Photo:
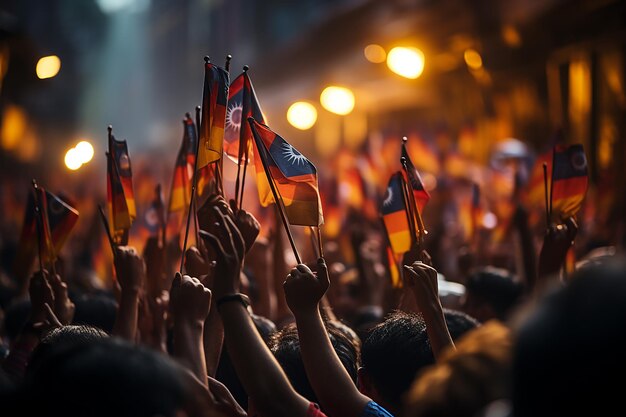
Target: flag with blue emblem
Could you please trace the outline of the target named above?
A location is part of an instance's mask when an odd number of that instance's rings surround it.
[[[266,175],[265,170],[266,167],[271,177],[266,180],[273,181],[283,201],[287,217],[291,224],[305,226],[320,226],[323,222],[322,208],[319,194],[318,185],[317,171],[314,165],[283,138],[275,133],[267,126],[249,118],[248,120],[253,134],[256,154],[260,157],[255,158],[255,168],[257,177]],[[260,199],[263,206],[269,205],[274,200],[270,190],[260,190]]]
[[[407,203],[404,192],[405,188],[404,178],[401,172],[396,172],[390,178],[381,209],[384,224],[389,240],[392,249],[395,254],[403,254],[410,250],[412,242],[411,230],[410,228]]]

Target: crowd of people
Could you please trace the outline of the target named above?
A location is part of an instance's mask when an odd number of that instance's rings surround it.
[[[423,246],[406,253],[400,265],[401,284],[392,284],[379,230],[363,219],[344,224],[354,255],[348,261],[335,240],[325,241],[323,256],[307,264],[294,265],[277,215],[271,232],[259,237],[261,226],[252,214],[213,194],[199,211],[199,240],[185,251],[183,274],[177,272],[181,254],[151,235],[140,254],[131,246],[114,247],[115,286],[110,289],[88,287],[65,262],[36,267],[26,283],[17,282],[9,267],[10,239],[3,235],[2,326],[2,369],[0,373],[0,407],[2,415],[31,416],[392,416],[516,416],[599,415],[620,410],[619,392],[626,365],[621,351],[626,337],[626,265],[611,246],[594,251],[577,263],[575,270],[564,273],[567,255],[579,228],[573,218],[547,229],[536,259],[525,245],[511,256],[521,265],[533,258],[533,274],[521,267],[516,272],[478,262],[486,257],[469,249],[464,253],[451,252],[465,274],[454,284],[441,274]]]

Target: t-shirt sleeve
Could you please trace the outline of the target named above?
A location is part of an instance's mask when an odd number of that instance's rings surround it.
[[[375,402],[373,401],[369,401],[360,417],[393,417],[393,415],[386,410]]]
[[[318,405],[312,402],[311,402],[307,411],[306,417],[326,417],[326,415],[320,410]]]

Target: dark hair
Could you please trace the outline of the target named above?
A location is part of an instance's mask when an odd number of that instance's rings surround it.
[[[134,346],[121,340],[105,339],[85,345],[70,345],[66,344],[54,348],[45,362],[33,373],[26,378],[21,395],[21,415],[34,416],[39,415],[73,417],[83,416],[102,417],[117,416],[124,417],[175,416],[176,411],[184,406],[184,380],[179,366],[166,356],[143,348]]]
[[[60,346],[67,345],[82,346],[86,346],[94,342],[107,338],[109,336],[102,330],[91,326],[83,325],[69,325],[53,329],[43,337],[32,353],[26,371],[28,373],[36,372],[36,370],[42,363],[46,361],[48,356]]]
[[[311,402],[318,402],[317,398],[309,382],[304,366],[301,355],[297,328],[295,324],[291,323],[273,335],[269,344],[270,349],[296,391]],[[345,369],[355,383],[357,378],[359,361],[359,351],[353,342],[335,325],[326,323],[326,329],[333,347]]]
[[[485,267],[476,271],[469,276],[466,283],[466,289],[469,295],[477,298],[477,301],[488,304],[493,310],[498,320],[505,321],[511,311],[521,299],[523,292],[523,287],[510,272],[504,269],[492,267]]]
[[[463,312],[452,309],[443,309],[447,327],[453,340],[456,340],[469,331],[474,329],[480,326],[480,323],[474,318]]]
[[[626,372],[626,358],[624,354],[626,339],[626,263],[622,260],[605,265],[593,265],[578,271],[571,278],[567,286],[543,298],[538,306],[521,326],[514,352],[513,377],[513,403],[515,416],[611,415],[622,408],[623,386],[622,381]]]
[[[4,323],[5,331],[9,341],[13,341],[17,337],[28,320],[31,308],[31,304],[29,300],[23,300],[14,303],[6,309]]]
[[[427,336],[425,322],[421,316],[400,311],[394,311],[388,315],[383,322],[372,328],[362,347],[362,364],[379,394],[391,408],[400,409],[404,392],[409,388],[419,370],[435,362]]]

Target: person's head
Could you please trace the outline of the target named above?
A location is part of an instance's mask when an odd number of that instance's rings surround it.
[[[392,412],[398,413],[402,405],[402,397],[411,385],[417,373],[424,368],[435,363],[424,320],[420,315],[399,311],[395,311],[386,317],[384,321],[373,328],[364,342],[362,348],[362,367],[359,371],[359,389],[365,394]],[[454,340],[478,325],[475,320],[463,313],[452,310],[445,310],[444,315],[451,335]]]
[[[289,324],[272,336],[269,345],[271,351],[287,376],[294,389],[302,396],[313,402],[318,402],[317,398],[308,380],[301,356],[297,329],[295,324]],[[344,367],[356,384],[359,360],[359,353],[358,349],[352,341],[344,334],[343,330],[339,330],[337,326],[326,323],[326,328],[333,347]]]
[[[510,398],[510,369],[512,342],[509,329],[495,320],[463,336],[456,345],[456,350],[451,350],[444,354],[443,359],[434,366],[424,370],[416,379],[407,396],[404,417],[437,417],[441,416],[474,417],[487,407],[497,401],[502,401],[502,405],[507,405]]]
[[[533,417],[576,415],[614,415],[616,410],[623,409],[623,379],[626,374],[626,358],[624,351],[626,340],[626,263],[622,260],[593,266],[586,267],[572,275],[566,286],[544,297],[520,327],[514,352],[513,373],[513,404],[515,417]]]
[[[362,392],[393,413],[400,409],[404,392],[408,389],[416,374],[419,370],[435,362],[426,332],[426,326],[422,317],[418,315],[396,311],[387,316],[383,322],[372,328],[368,336],[363,343],[361,354],[362,360],[362,367],[359,371],[359,388]]]
[[[65,345],[82,346],[86,346],[94,342],[107,338],[108,336],[104,331],[95,327],[84,325],[69,325],[56,328],[52,330],[42,337],[40,342],[34,350],[31,355],[27,369],[27,373],[35,372],[38,367],[47,360],[48,356],[61,346]]]
[[[444,309],[444,315],[449,332],[453,340],[457,340],[468,332],[480,326],[480,323],[476,319],[461,311],[450,309]]]
[[[504,269],[489,267],[485,267],[471,274],[467,279],[465,300],[463,304],[463,310],[468,314],[481,322],[485,322],[494,318],[504,322],[507,319],[513,308],[517,306],[521,299],[523,294],[523,288],[521,283],[517,282],[512,274]]]
[[[134,346],[121,340],[102,339],[91,343],[81,344],[63,344],[52,349],[47,358],[33,373],[26,376],[21,395],[23,415],[32,416],[42,415],[53,416],[76,417],[88,415],[94,417],[107,416],[149,417],[156,416],[173,417],[184,407],[186,389],[184,372],[181,367],[166,356],[146,349]]]

